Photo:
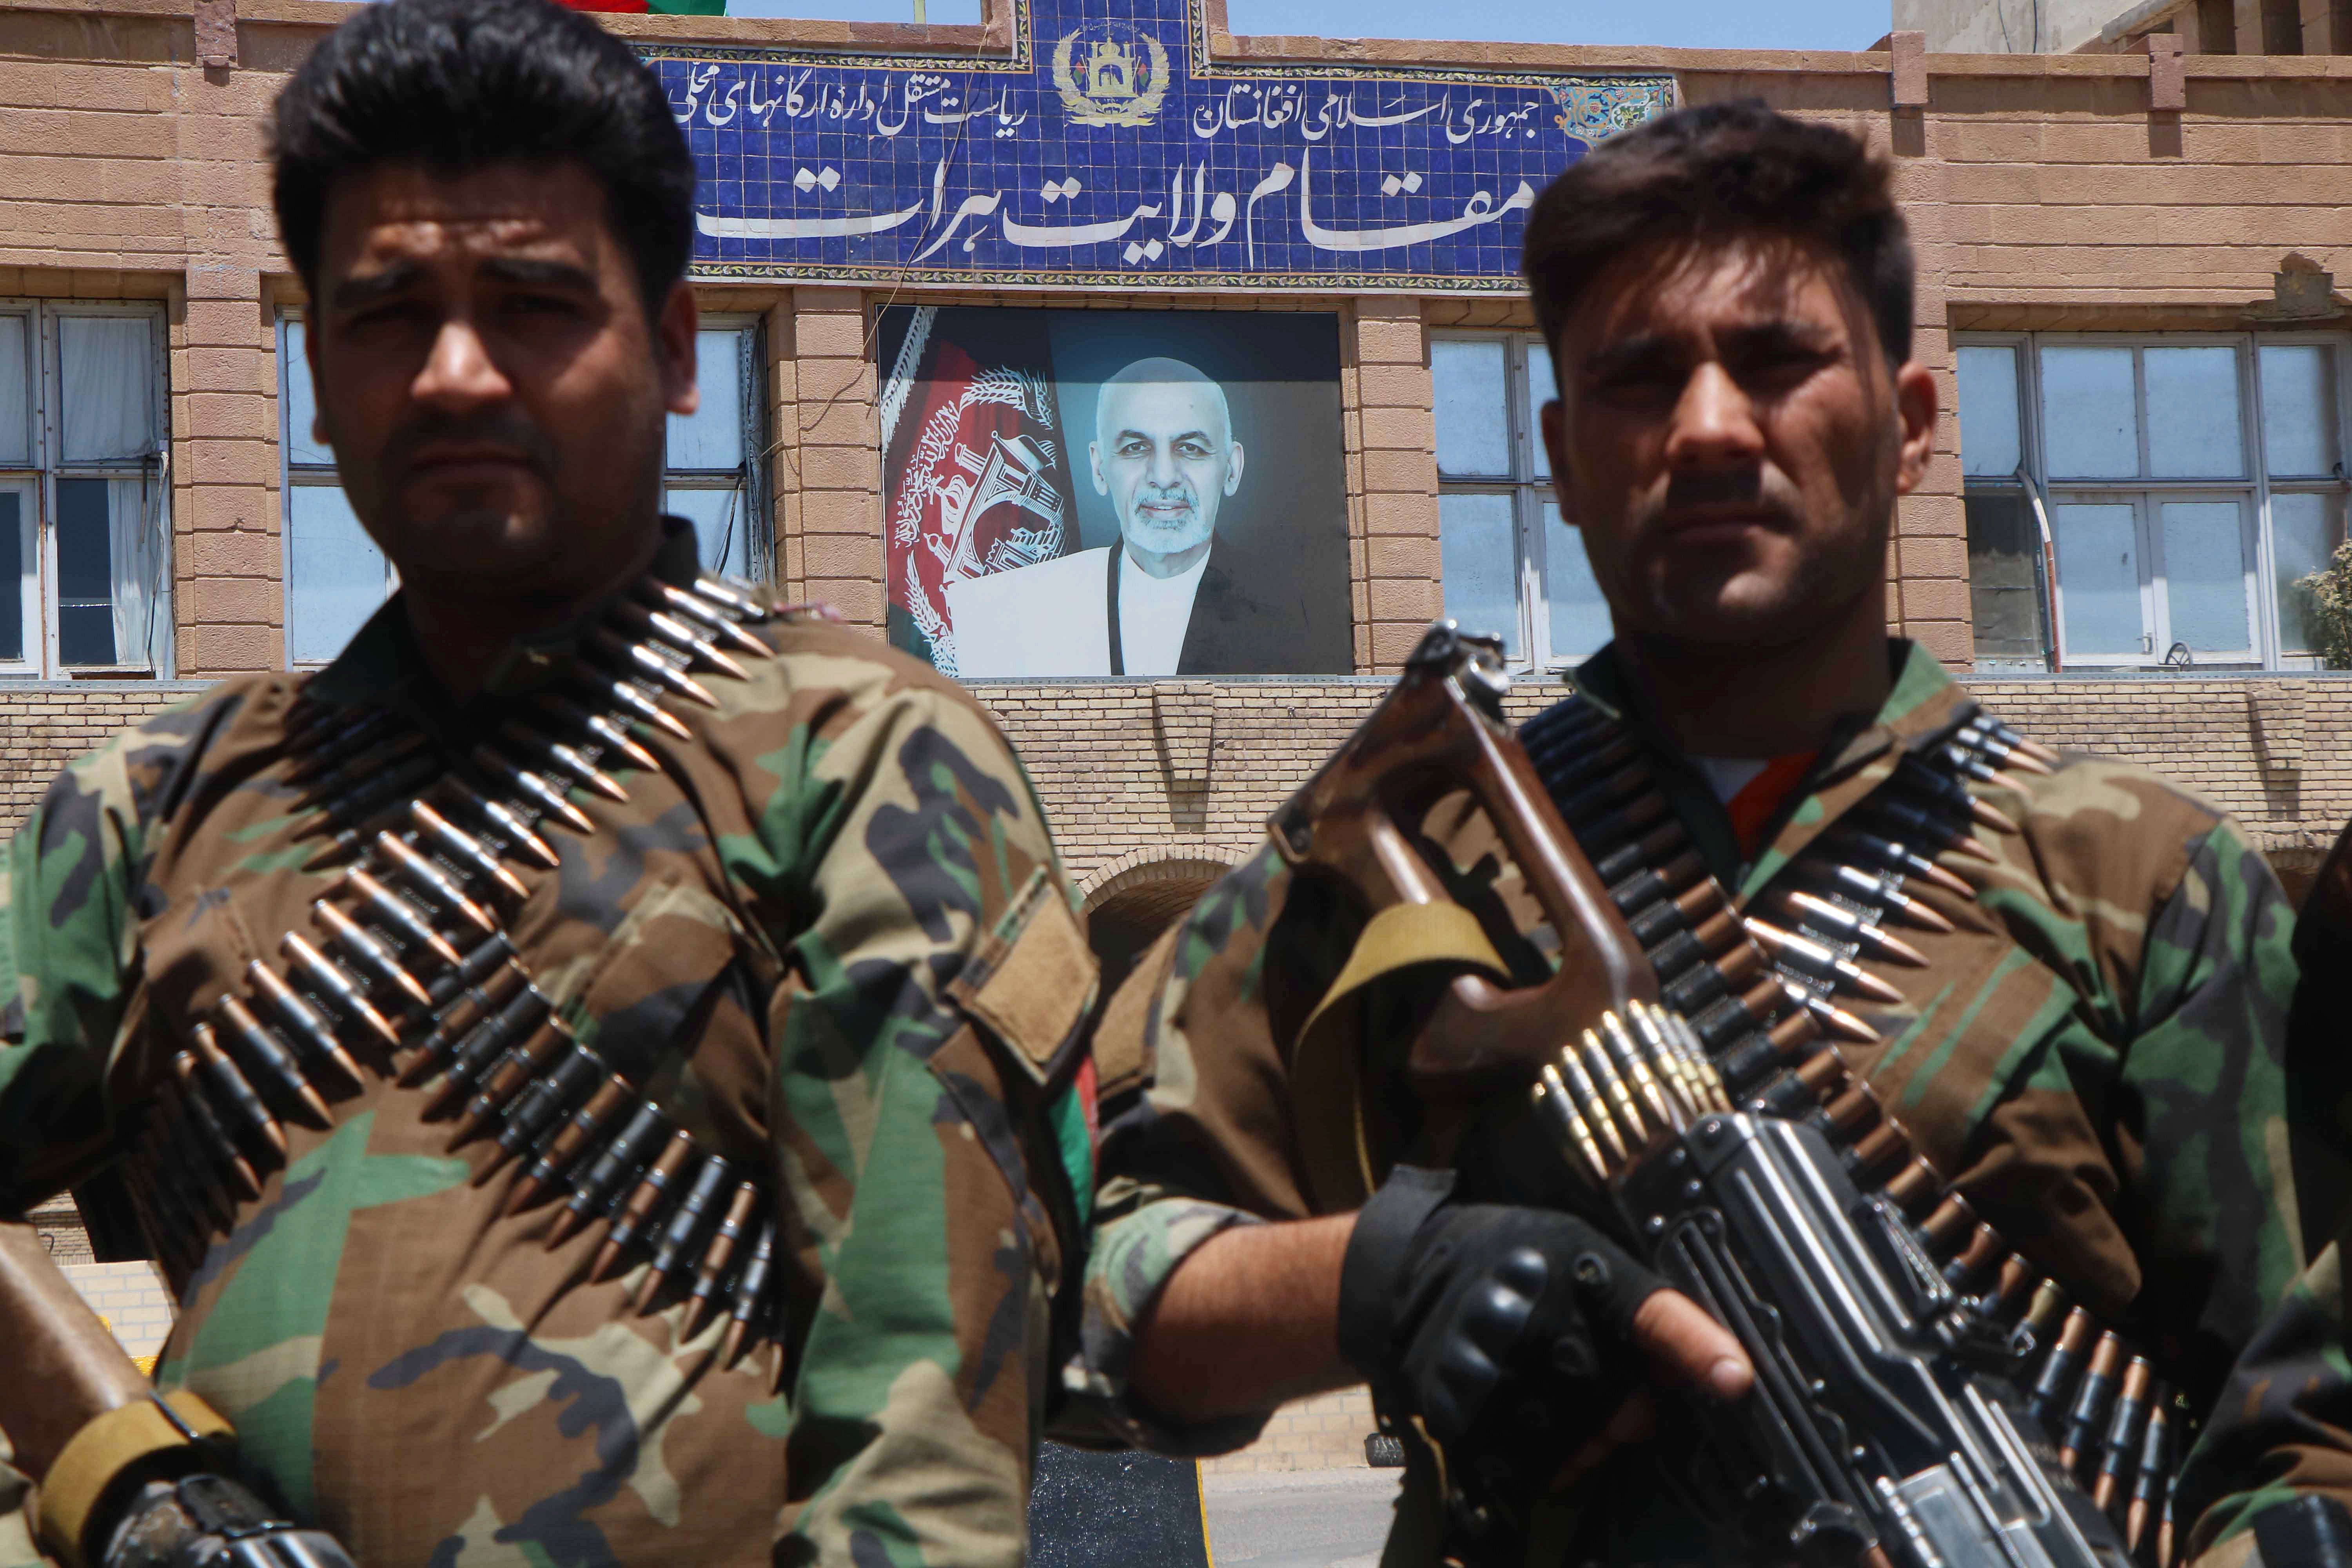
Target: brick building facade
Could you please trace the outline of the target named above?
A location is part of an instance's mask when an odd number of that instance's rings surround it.
[[[2341,541],[2347,303],[2332,276],[2352,251],[2352,59],[2180,54],[2177,29],[2102,55],[1927,55],[1909,33],[1872,52],[1774,54],[1229,37],[1219,0],[1195,0],[1207,49],[1241,65],[1664,75],[1685,104],[1748,97],[1853,128],[1892,152],[1919,257],[1916,353],[1972,412],[1969,454],[1948,418],[1927,484],[1900,509],[1890,615],[2029,735],[2148,762],[2225,801],[2294,882],[2352,813],[2352,686],[2318,668],[2280,584]],[[258,126],[284,76],[347,7],[314,0],[0,0],[0,355],[16,342],[24,450],[0,427],[0,549],[14,504],[22,592],[0,682],[0,826],[13,827],[61,763],[117,728],[224,675],[317,661],[318,616],[347,578],[313,590],[289,559],[305,510],[329,504],[332,456],[310,448],[293,372],[301,300],[272,235]],[[1265,816],[1366,711],[1426,622],[1447,609],[1446,506],[1433,363],[1452,344],[1530,332],[1531,314],[1513,295],[1375,287],[1280,289],[883,286],[706,276],[700,302],[752,355],[743,498],[760,509],[744,563],[879,634],[885,618],[883,468],[874,323],[884,303],[1328,312],[1339,321],[1352,668],[1309,679],[1012,681],[977,687],[1028,761],[1108,958],[1130,952],[1260,840]],[[929,28],[688,17],[607,18],[640,45],[988,55],[1008,48],[1020,16],[992,0],[986,28]],[[2166,387],[2234,386],[2241,466],[2173,473]],[[2071,387],[2121,395],[2137,465],[2081,466]],[[1353,1448],[1304,1433],[1361,1421],[1346,1405],[1307,1413],[1288,1462]],[[2068,563],[2069,541],[2121,542],[2128,572],[2111,582]],[[2032,571],[2016,534],[2035,515],[2058,541]],[[1516,700],[1532,711],[1555,677],[1535,668]],[[85,389],[105,383],[116,400],[93,423]],[[672,496],[718,480],[680,469]],[[2176,640],[2191,668],[2162,664]]]

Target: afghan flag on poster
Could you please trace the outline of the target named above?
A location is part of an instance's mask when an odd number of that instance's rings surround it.
[[[720,16],[726,15],[726,0],[559,0],[571,8],[589,12],[627,14]]]
[[[1020,313],[980,309],[900,307],[887,313],[878,347],[887,371],[881,401],[886,525],[887,616],[891,642],[951,676],[960,672],[947,588],[959,581],[1058,558],[1074,547],[1076,513],[1046,335],[1036,327],[1013,328]]]

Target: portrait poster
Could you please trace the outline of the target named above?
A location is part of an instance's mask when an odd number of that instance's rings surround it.
[[[1349,674],[1353,668],[1338,320],[1334,314],[922,306],[885,309],[877,331],[889,637],[894,644],[961,679]]]

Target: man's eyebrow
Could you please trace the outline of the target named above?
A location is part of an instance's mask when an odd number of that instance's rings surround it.
[[[410,285],[422,274],[422,267],[413,262],[394,265],[382,271],[346,279],[339,282],[332,290],[331,302],[338,309],[354,308],[397,293]]]
[[[490,257],[480,263],[483,271],[504,281],[570,288],[593,290],[596,286],[594,278],[585,269],[572,263],[547,259],[514,257]]]

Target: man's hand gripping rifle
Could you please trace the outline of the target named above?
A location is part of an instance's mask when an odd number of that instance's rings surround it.
[[[1605,886],[1565,827],[1503,715],[1500,647],[1439,624],[1423,641],[1396,688],[1331,762],[1271,819],[1274,837],[1300,877],[1327,877],[1351,889],[1369,922],[1347,967],[1301,1033],[1292,1068],[1310,1167],[1354,1173],[1318,1196],[1329,1207],[1349,1207],[1380,1188],[1398,1159],[1397,1083],[1363,1080],[1389,1062],[1412,1104],[1459,1121],[1500,1096],[1526,1097],[1580,1178],[1584,1215],[1732,1331],[1756,1370],[1751,1394],[1699,1417],[1759,1558],[1916,1568],[2125,1568],[2130,1560],[2116,1525],[2077,1486],[2035,1411],[2048,1406],[2010,1381],[2029,1370],[2037,1328],[2004,1329],[1981,1300],[1948,1284],[1937,1215],[1967,1208],[1934,1191],[1866,1191],[1856,1173],[1884,1166],[1837,1142],[1837,1104],[1800,1121],[1734,1104],[1702,1045],[1682,1019],[1657,1005],[1654,974]],[[1542,984],[1514,987],[1471,912],[1454,903],[1413,837],[1440,800],[1467,790],[1505,845],[1559,942],[1559,968]],[[1531,1484],[1521,1465],[1491,1463],[1475,1436],[1434,1455],[1447,1497],[1447,1558],[1517,1562]],[[1360,1052],[1361,1031],[1331,1023],[1361,1007],[1372,980],[1432,964],[1454,973],[1403,1046]],[[1402,1381],[1375,1373],[1386,1415],[1427,1436],[1436,1424],[1396,1405]],[[1504,1319],[1517,1300],[1507,1285],[1486,1287]]]
[[[0,1346],[6,1346],[6,1376],[0,1378],[0,1430],[9,1440],[15,1466],[37,1481],[38,1533],[44,1549],[69,1568],[349,1568],[350,1560],[332,1538],[277,1518],[247,1489],[223,1474],[229,1425],[190,1394],[159,1394],[80,1299],[28,1225],[0,1222]]]

